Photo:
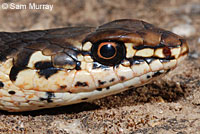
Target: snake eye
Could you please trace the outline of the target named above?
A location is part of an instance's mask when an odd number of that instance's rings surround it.
[[[92,48],[92,54],[95,60],[102,64],[107,65],[113,65],[117,64],[122,61],[122,60],[125,56],[125,47],[123,43],[121,42],[115,42],[107,41],[109,42],[105,42],[95,43]]]

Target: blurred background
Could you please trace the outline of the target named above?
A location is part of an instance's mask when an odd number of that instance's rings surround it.
[[[0,0],[0,31],[15,32],[31,30],[40,30],[52,28],[58,28],[70,26],[96,26],[117,19],[138,19],[143,20],[165,29],[175,32],[184,37],[189,41],[190,53],[187,59],[173,72],[161,79],[141,87],[108,97],[88,103],[80,104],[58,108],[16,114],[0,111],[0,133],[46,133],[50,134],[57,133],[83,133],[122,133],[143,134],[152,133],[159,134],[163,133],[172,134],[198,134],[200,131],[200,74],[200,0]],[[38,5],[53,5],[53,9],[29,9],[29,4],[34,4]]]
[[[143,20],[164,28],[168,28],[169,30],[178,25],[185,24],[191,24],[195,27],[196,31],[200,31],[200,27],[198,27],[200,24],[200,1],[198,0],[159,0],[0,0],[0,31],[14,31],[29,30],[42,29],[62,27],[67,26],[88,25],[97,26],[100,24],[105,23],[112,20],[125,18],[134,19],[141,19]],[[34,10],[29,9],[28,6],[30,3],[43,4],[53,5],[53,10],[38,9]],[[7,9],[3,9],[3,3],[9,4],[9,7]],[[20,9],[20,5],[27,5],[27,9]],[[13,4],[12,8],[10,4]]]

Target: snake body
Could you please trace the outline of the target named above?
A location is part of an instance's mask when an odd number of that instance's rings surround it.
[[[168,72],[176,67],[187,55],[189,50],[185,39],[173,33],[156,27],[143,21],[123,19],[110,22],[98,27],[69,27],[65,28],[36,31],[32,31],[16,33],[0,32],[0,109],[13,112],[27,111],[60,106],[72,104],[104,97],[109,95],[118,93],[128,89],[142,85]]]

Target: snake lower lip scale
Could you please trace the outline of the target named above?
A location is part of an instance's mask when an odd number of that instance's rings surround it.
[[[16,33],[0,32],[0,109],[12,112],[28,111],[73,104],[85,101],[101,98],[109,95],[118,93],[133,87],[141,86],[156,78],[160,77],[176,67],[187,55],[189,51],[187,43],[185,39],[173,33],[156,27],[150,24],[139,20],[123,19],[113,21],[97,27],[69,27],[65,28],[36,31],[32,31]]]

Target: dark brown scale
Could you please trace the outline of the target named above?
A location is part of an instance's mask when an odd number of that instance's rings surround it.
[[[161,38],[161,34],[159,33],[153,32],[155,31],[147,30],[144,30],[136,32],[143,38],[143,43],[147,46],[153,46],[153,47],[158,45],[160,42]]]
[[[95,43],[102,40],[117,40],[122,41],[126,40],[125,38],[121,38],[121,35],[125,35],[127,32],[120,29],[106,29],[99,31],[94,31],[96,32],[92,33],[88,36],[86,38],[84,42],[91,41],[93,43]],[[110,36],[111,35],[113,36]]]
[[[73,43],[72,42],[68,42],[65,36],[67,35],[63,35],[63,37],[57,38],[51,38],[46,40],[49,40],[50,44],[53,44],[61,47],[62,48],[66,49],[79,50],[78,48],[74,47]],[[74,39],[74,44],[77,44],[75,42],[77,41],[75,40]]]
[[[41,51],[46,48],[50,45],[48,41],[38,40],[36,41],[35,41],[24,47],[26,48],[38,51]]]
[[[6,55],[5,55],[1,53],[0,54],[0,61],[3,62],[7,60]]]
[[[14,48],[10,48],[7,46],[0,46],[0,50],[4,50],[5,51],[1,51],[0,54],[0,61],[5,61],[6,59],[15,57],[17,54],[18,50]]]
[[[63,48],[68,48],[74,50],[78,50],[80,49],[76,47],[77,43],[81,43],[89,33],[90,33],[96,28],[92,27],[70,27],[66,28],[54,29],[48,30],[48,34],[45,35],[47,36],[43,37],[50,42],[52,44],[57,45]]]
[[[13,49],[8,47],[10,46],[5,45],[5,46],[0,44],[0,49],[8,50],[9,49]]]
[[[42,50],[42,54],[46,56],[51,56],[61,52],[63,52],[64,48],[62,48],[57,45],[52,45],[48,46],[44,49]]]
[[[34,52],[34,50],[24,48],[20,53],[19,52],[15,58],[14,56],[14,65],[17,66],[22,67],[26,67],[28,65],[29,61],[29,60],[31,56]]]
[[[7,59],[16,57],[16,55],[20,52],[18,50],[13,48],[10,48],[4,51],[5,54],[8,54],[6,58],[7,58]]]
[[[143,25],[145,29],[150,30],[156,30],[157,32],[157,28],[153,25],[143,21],[140,22],[143,24]]]
[[[100,28],[96,30],[114,29],[124,29],[128,31],[137,31],[141,30],[145,28],[143,24],[143,21],[137,20],[121,19],[122,20],[117,20],[107,23],[98,27]]]
[[[93,27],[66,27],[68,28],[63,28],[53,29],[47,30],[48,34],[44,35],[46,36],[44,37],[48,39],[49,37],[51,40],[52,36],[54,39],[62,39],[69,40],[67,39],[81,40],[85,37],[84,36],[91,32],[96,28]],[[65,40],[64,42],[66,42]],[[55,43],[57,43],[56,41]]]
[[[27,43],[22,40],[24,39],[17,39],[15,40],[11,41],[13,42],[6,42],[5,45],[6,43],[9,48],[13,48],[19,50],[23,49],[24,47],[28,45],[28,41]],[[29,43],[30,43],[30,42],[29,41]]]
[[[161,36],[161,42],[167,46],[170,46],[175,47],[173,46],[177,47],[175,46],[180,46],[181,44],[180,40],[179,40],[181,37],[173,33],[168,31],[164,31]]]

